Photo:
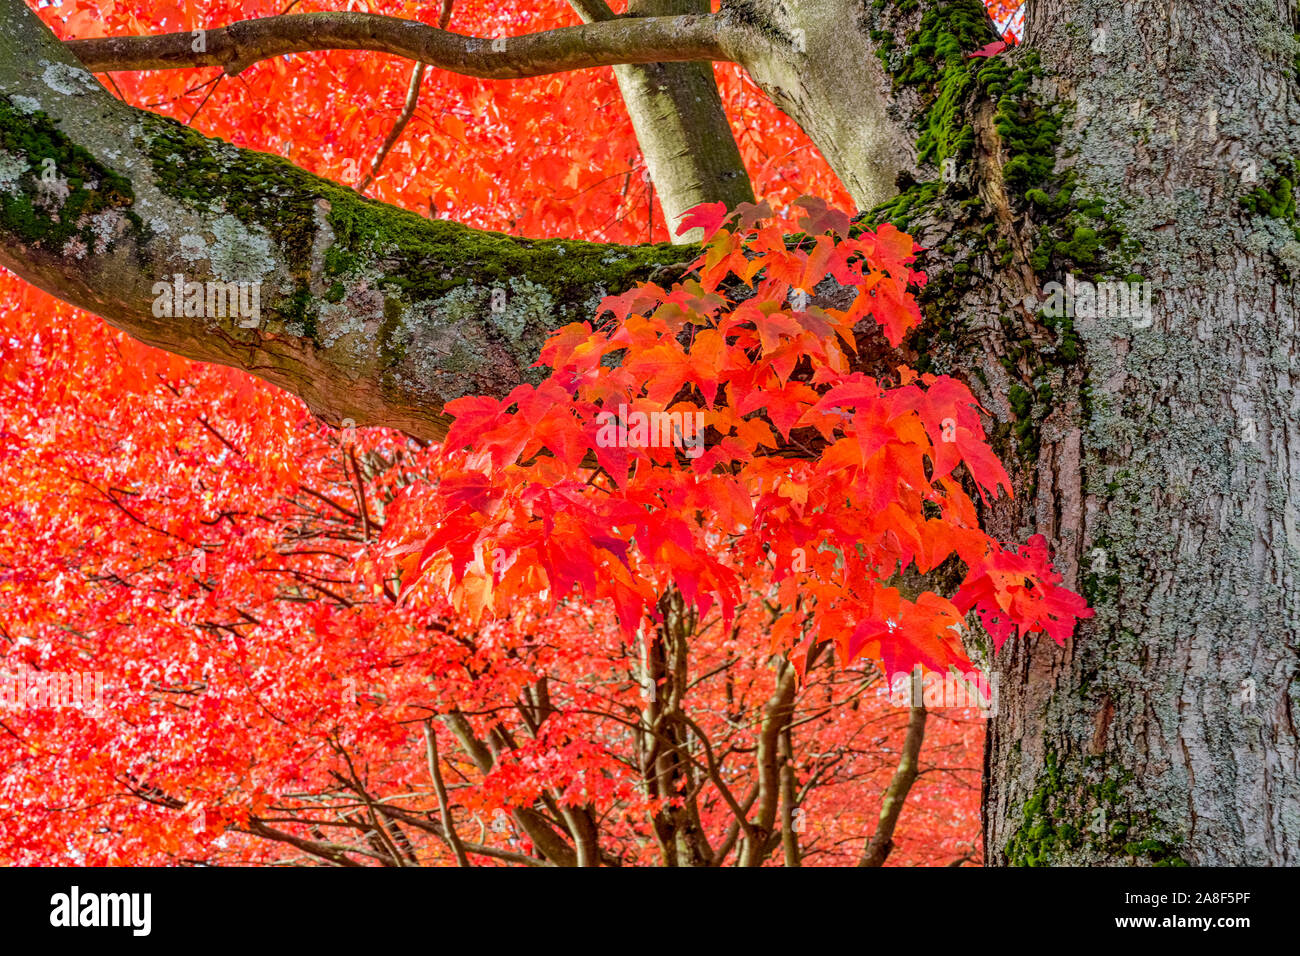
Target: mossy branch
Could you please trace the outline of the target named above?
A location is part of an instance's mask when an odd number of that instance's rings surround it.
[[[235,147],[116,100],[20,0],[0,2],[0,180],[0,265],[66,302],[96,313],[137,339],[187,357],[241,368],[295,393],[327,421],[394,426],[420,438],[438,439],[445,429],[444,404],[465,394],[500,394],[541,374],[531,367],[547,334],[569,322],[592,318],[603,296],[618,294],[664,269],[681,270],[697,253],[690,246],[630,246],[562,240],[532,241],[426,217],[365,198],[278,157]]]

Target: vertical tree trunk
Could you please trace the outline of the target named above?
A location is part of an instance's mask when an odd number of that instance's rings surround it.
[[[1139,274],[1153,285],[1153,314],[1073,318],[1081,357],[1075,373],[1056,377],[1078,383],[1042,421],[1035,477],[1008,532],[1041,531],[1055,542],[1068,583],[1081,588],[1098,613],[1064,649],[1043,638],[1007,644],[995,664],[1002,679],[1001,712],[990,724],[986,762],[985,833],[989,861],[1014,864],[1170,863],[1280,865],[1300,862],[1300,752],[1297,748],[1297,645],[1300,640],[1300,422],[1294,383],[1300,333],[1293,276],[1300,253],[1290,186],[1297,147],[1293,32],[1289,3],[1133,5],[1103,0],[1041,0],[1030,7],[1026,40],[1041,54],[1049,91],[1071,102],[1056,164],[1077,176],[1072,209],[1096,197],[1106,203],[1097,229],[1064,237],[1076,279],[1094,279],[1084,244],[1110,244],[1109,266]]]
[[[1008,543],[1041,532],[1055,549],[1057,565],[1097,611],[1062,649],[1044,637],[1009,641],[992,662],[1000,681],[1000,712],[988,727],[984,799],[986,858],[991,864],[1293,864],[1300,860],[1300,749],[1298,745],[1300,610],[1300,408],[1295,390],[1300,236],[1292,190],[1297,155],[1296,30],[1288,3],[1134,5],[1112,0],[1032,0],[1024,46],[990,58],[968,56],[994,37],[977,1],[869,5],[858,24],[886,69],[886,115],[916,138],[915,164],[899,176],[903,192],[871,213],[911,231],[926,249],[925,323],[906,357],[924,370],[965,377],[993,415],[995,439],[1016,480],[1017,499],[985,509],[990,530]],[[1085,290],[1107,281],[1151,290],[1151,311],[1086,307],[1061,316],[1050,282]],[[826,85],[839,65],[830,62],[810,83]]]

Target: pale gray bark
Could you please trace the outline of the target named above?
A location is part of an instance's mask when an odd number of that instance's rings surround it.
[[[907,116],[889,113],[889,86],[870,38],[865,12],[871,3],[860,0],[823,0],[793,4],[778,0],[735,0],[723,6],[735,16],[747,18],[758,24],[756,39],[735,47],[738,59],[773,102],[798,122],[818,147],[860,209],[868,209],[896,194],[898,173],[912,168],[914,161],[913,137],[906,133]]]
[[[646,65],[619,65],[613,69],[646,162],[646,171],[662,207],[673,241],[699,241],[703,230],[691,230],[679,235],[680,221],[689,210],[702,203],[722,201],[728,208],[755,201],[754,192],[726,117],[710,62],[677,62]],[[709,0],[631,0],[627,12],[643,17],[709,13]]]

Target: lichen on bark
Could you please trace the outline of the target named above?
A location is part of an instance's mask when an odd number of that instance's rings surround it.
[[[81,257],[92,251],[102,253],[119,227],[113,211],[120,210],[138,228],[140,224],[131,208],[135,197],[130,181],[97,161],[87,150],[71,141],[34,102],[0,94],[0,226],[24,243],[47,254]]]
[[[285,308],[309,337],[328,336],[321,313],[339,313],[329,305],[343,303],[349,312],[368,308],[375,323],[392,322],[393,301],[403,313],[421,304],[443,303],[460,319],[489,320],[483,328],[499,330],[507,343],[535,356],[545,335],[564,322],[585,319],[594,287],[620,292],[664,267],[679,266],[690,259],[694,249],[665,244],[625,247],[566,240],[529,240],[472,228],[447,220],[431,220],[417,214],[368,200],[346,187],[316,177],[280,157],[237,149],[164,118],[147,118],[145,134],[157,184],[171,197],[213,213],[229,212],[250,228],[267,231],[295,280]],[[461,306],[469,300],[483,308],[472,315]],[[381,294],[358,297],[352,294],[358,286]],[[329,239],[321,249],[320,238],[327,225]],[[503,304],[491,305],[496,289]],[[507,312],[515,322],[500,319]]]

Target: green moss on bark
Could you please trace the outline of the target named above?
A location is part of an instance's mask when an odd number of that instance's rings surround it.
[[[927,353],[970,333],[954,327],[953,316],[962,313],[984,270],[970,266],[980,256],[996,267],[1014,264],[1011,245],[987,218],[968,172],[974,168],[975,118],[984,103],[994,105],[993,121],[1002,150],[1001,176],[1018,228],[1030,234],[1028,261],[1042,281],[1062,281],[1067,273],[1094,281],[1129,272],[1139,250],[1125,236],[1115,213],[1100,200],[1079,195],[1075,173],[1057,168],[1067,107],[1044,101],[1037,91],[1043,72],[1037,53],[1011,49],[988,59],[968,55],[996,38],[979,0],[927,4],[903,52],[892,46],[902,12],[898,4],[875,7],[874,36],[895,88],[913,88],[922,101],[917,144],[918,163],[941,174],[933,180],[900,183],[900,195],[870,211],[870,221],[890,221],[907,231],[923,219],[952,223],[951,239],[941,250],[950,265],[946,270],[931,269],[931,281],[919,296],[925,321],[913,338],[922,370],[948,371],[933,365]],[[1016,385],[1009,399],[1016,421],[996,434],[1000,454],[1014,454],[1028,467],[1038,460],[1041,420],[1051,411],[1054,388],[1076,365],[1082,348],[1071,317],[1037,314],[1031,331],[1015,309],[999,317],[1008,347],[1002,363]],[[944,169],[962,174],[943,177]],[[1043,342],[1045,331],[1055,341]]]
[[[1132,864],[1154,866],[1188,866],[1179,853],[1178,842],[1169,838],[1153,818],[1133,812],[1127,805],[1126,797],[1135,780],[1131,773],[1098,766],[1091,768],[1095,779],[1087,784],[1070,778],[1058,762],[1055,752],[1048,750],[1038,783],[1022,807],[1023,823],[1004,848],[1007,861],[1014,866],[1039,866],[1062,865],[1097,858],[1111,860],[1127,857]]]
[[[510,314],[530,316],[527,328],[508,322],[493,327],[505,342],[535,354],[546,334],[561,323],[591,317],[593,289],[615,295],[663,270],[679,269],[697,254],[697,247],[663,244],[628,247],[564,240],[528,240],[434,219],[365,199],[353,190],[309,174],[280,157],[238,150],[165,118],[146,119],[146,135],[155,178],[166,194],[213,214],[228,213],[249,227],[268,232],[295,281],[294,290],[279,304],[305,333],[314,336],[321,302],[342,302],[349,282],[366,282],[402,307],[444,300],[453,293],[484,308],[496,288],[549,303],[547,311],[530,307]],[[314,277],[331,280],[317,298],[308,290]],[[318,245],[327,226],[326,247]]]
[[[135,229],[140,227],[140,219],[131,211],[135,196],[130,181],[100,164],[87,150],[73,143],[47,115],[35,109],[25,109],[10,98],[0,94],[0,227],[26,245],[60,255],[102,254],[111,246],[114,234],[111,212],[119,209]]]

